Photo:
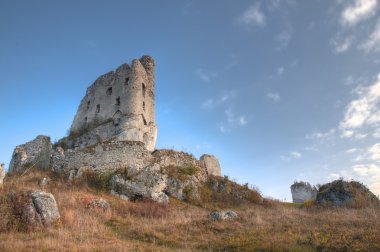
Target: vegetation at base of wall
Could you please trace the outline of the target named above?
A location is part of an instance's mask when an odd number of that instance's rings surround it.
[[[110,182],[111,179],[114,173],[101,173],[88,170],[84,170],[82,176],[79,180],[79,183],[85,182],[88,186],[100,192],[109,192]]]
[[[196,175],[199,171],[198,167],[194,166],[196,165],[188,164],[190,165],[180,166],[174,166],[170,165],[165,167],[161,169],[161,173],[162,172],[166,174],[171,178],[172,178],[176,179],[180,181],[184,181],[188,179],[191,175],[192,176]]]

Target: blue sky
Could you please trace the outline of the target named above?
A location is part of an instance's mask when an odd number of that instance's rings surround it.
[[[241,1],[214,0],[204,1],[147,0],[139,1],[50,1],[34,1],[0,0],[0,161],[8,166],[14,147],[32,139],[39,134],[49,135],[55,141],[66,135],[85,90],[98,76],[116,68],[123,63],[146,54],[153,56],[156,61],[156,115],[158,127],[158,148],[172,148],[193,153],[197,158],[203,153],[211,153],[218,157],[222,166],[222,173],[240,182],[258,186],[264,195],[283,200],[291,200],[290,185],[296,180],[308,181],[313,184],[324,183],[340,177],[362,181],[378,195],[380,190],[380,2],[376,0],[295,1],[291,0]]]

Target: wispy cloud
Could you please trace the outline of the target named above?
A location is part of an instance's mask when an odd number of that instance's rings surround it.
[[[290,153],[286,155],[282,155],[280,156],[281,160],[286,161],[288,161],[294,159],[299,159],[303,157],[302,153],[301,153],[297,151],[294,151],[290,152]]]
[[[275,37],[275,41],[276,41],[278,45],[276,49],[278,50],[282,50],[286,48],[290,42],[292,37],[293,32],[293,28],[291,24],[289,22],[284,29],[278,34]]]
[[[238,19],[239,22],[245,25],[250,26],[258,26],[260,27],[265,26],[266,22],[266,17],[263,11],[262,11],[259,2],[248,7],[244,12]]]
[[[202,108],[205,109],[212,109],[217,107],[222,104],[227,102],[235,98],[236,97],[236,93],[234,90],[230,90],[230,91],[225,92],[222,94],[217,98],[207,98],[201,105]]]
[[[353,38],[352,37],[348,37],[341,39],[343,38],[336,37],[331,40],[330,43],[333,47],[335,52],[339,54],[340,53],[346,52],[351,46]]]
[[[325,132],[314,132],[305,136],[306,139],[317,140],[324,140],[330,137],[334,134],[336,130],[334,129],[330,129],[329,131]]]
[[[277,93],[269,93],[266,95],[267,99],[268,99],[274,102],[274,103],[278,103],[279,102],[281,98],[279,94]]]
[[[348,6],[342,11],[341,16],[341,21],[343,25],[349,26],[353,26],[364,20],[369,18],[375,15],[377,6],[377,0],[355,0],[353,4]]]
[[[214,71],[205,71],[204,69],[200,68],[198,68],[195,72],[195,73],[198,77],[201,80],[205,82],[209,82],[212,79],[216,78],[218,76],[218,72]]]
[[[376,25],[374,29],[367,40],[358,47],[368,53],[371,52],[379,52],[380,50],[380,20],[379,20]]]
[[[228,133],[233,131],[231,130],[237,127],[245,126],[247,123],[247,119],[245,115],[236,115],[231,106],[224,111],[225,116],[225,120],[219,124],[219,129],[221,133]]]

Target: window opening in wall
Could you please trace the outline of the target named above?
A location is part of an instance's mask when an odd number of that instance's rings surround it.
[[[143,97],[145,97],[146,87],[144,83],[142,83],[142,91]]]
[[[143,109],[145,112],[145,102],[143,102]]]
[[[99,113],[100,111],[100,105],[98,104],[96,108],[96,113]]]
[[[108,94],[106,95],[111,95],[112,93],[112,87],[108,88],[106,92]]]
[[[87,104],[87,109],[89,109],[90,103],[90,101],[88,101]]]
[[[128,85],[129,83],[129,78],[126,78],[125,81],[125,85]]]
[[[147,123],[145,118],[143,114],[141,114],[142,116],[143,122],[146,127],[147,125]]]
[[[87,117],[85,117],[85,123],[87,123]]]
[[[120,104],[120,97],[117,97],[116,100],[116,105],[119,106]]]

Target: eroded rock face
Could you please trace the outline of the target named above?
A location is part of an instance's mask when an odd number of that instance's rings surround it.
[[[0,186],[2,184],[6,174],[5,171],[4,164],[0,164]]]
[[[221,170],[220,165],[218,160],[215,156],[206,154],[202,156],[201,156],[200,160],[204,163],[208,175],[219,176],[221,176]]]
[[[164,192],[166,185],[167,180],[167,176],[161,173],[158,165],[154,165],[145,168],[135,174],[133,171],[128,174],[128,178],[125,178],[121,175],[115,175],[111,178],[110,185],[113,194],[118,196],[123,195],[127,198],[131,200],[135,200],[150,199],[159,203],[164,203],[164,204],[169,202],[169,198]]]
[[[336,180],[320,187],[317,195],[316,202],[319,205],[335,206],[337,207],[346,206],[359,207],[357,208],[372,206],[380,206],[380,201],[367,187],[360,183],[355,181],[351,181],[349,182],[341,180]]]
[[[305,182],[296,182],[292,185],[291,186],[291,190],[293,201],[293,203],[303,203],[306,201],[312,201],[316,200],[317,190],[316,188],[311,186],[309,183]]]
[[[52,151],[52,144],[49,137],[40,135],[33,140],[22,145],[17,146],[14,151],[12,157],[9,168],[10,173],[14,172],[21,173],[26,169],[31,167],[35,167],[39,169],[45,170],[49,169]]]
[[[229,220],[236,219],[238,216],[236,212],[232,211],[220,211],[218,212],[211,212],[209,216],[211,220],[215,221],[224,220]]]

